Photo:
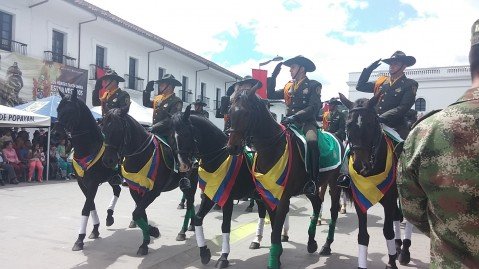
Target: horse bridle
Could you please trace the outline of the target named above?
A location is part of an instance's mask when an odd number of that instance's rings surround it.
[[[372,144],[370,153],[368,157],[368,161],[372,169],[377,160],[378,153],[383,135],[383,132],[379,121],[379,117],[375,111],[373,109],[365,107],[358,107],[356,108],[352,108],[348,113],[365,111],[373,114],[374,116],[375,121],[378,127],[378,131],[376,139]],[[349,141],[348,140],[348,144],[351,150],[359,149],[363,149],[367,147],[364,146],[354,145]]]
[[[59,121],[57,121],[57,122],[54,129],[59,128],[57,127],[62,128],[65,133],[69,133],[72,138],[81,136],[87,134],[91,132],[91,130],[84,130],[76,133],[73,126],[68,126]],[[75,107],[76,117],[74,118],[79,119],[80,117],[80,111],[79,107],[77,103],[70,100],[66,101],[68,102],[72,102],[74,105]]]

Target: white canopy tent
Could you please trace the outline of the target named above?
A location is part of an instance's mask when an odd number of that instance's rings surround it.
[[[132,100],[131,101],[131,102],[128,114],[141,124],[144,125],[149,126],[153,125],[152,124],[153,109],[142,106],[136,102]],[[101,115],[101,106],[98,106],[91,108],[91,112],[92,111]]]
[[[51,123],[51,117],[47,116],[40,115],[32,112],[20,110],[15,108],[0,105],[0,127],[50,127]]]

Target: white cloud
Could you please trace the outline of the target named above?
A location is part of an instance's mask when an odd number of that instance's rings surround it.
[[[226,32],[234,36],[238,35],[238,26],[245,26],[255,32],[257,45],[255,50],[266,55],[280,55],[286,58],[301,54],[310,58],[317,64],[317,71],[309,76],[323,82],[323,100],[336,96],[338,91],[347,92],[348,88],[346,84],[349,72],[360,71],[374,60],[387,57],[397,50],[403,50],[406,54],[415,56],[417,61],[416,67],[444,66],[466,64],[469,45],[470,27],[479,16],[479,0],[401,0],[402,3],[410,5],[418,12],[419,18],[407,21],[401,25],[387,30],[371,33],[347,31],[346,26],[352,19],[348,10],[352,8],[366,8],[369,2],[355,0],[289,1],[285,4],[295,7],[288,11],[281,1],[270,0],[223,1],[219,0],[203,1],[189,1],[183,0],[167,1],[139,0],[135,1],[91,0],[91,2],[170,41],[207,58],[224,50],[227,43],[216,38],[218,34]],[[257,68],[259,61],[245,58],[243,63],[233,66],[224,66],[240,75],[249,74],[251,68]],[[327,35],[331,32],[340,32],[343,36],[353,38],[358,41],[353,46]],[[277,84],[285,83],[289,78],[288,68],[284,67]],[[271,71],[276,64],[272,63],[264,67]],[[381,16],[380,9],[377,16]]]

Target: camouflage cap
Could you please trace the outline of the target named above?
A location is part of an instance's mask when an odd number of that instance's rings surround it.
[[[477,44],[479,44],[479,19],[473,23],[471,31],[471,47]]]

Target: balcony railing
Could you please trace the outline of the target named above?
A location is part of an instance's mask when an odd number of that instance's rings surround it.
[[[186,89],[185,94],[183,99],[183,94],[184,90],[179,90],[179,95],[178,97],[182,99],[183,102],[189,103],[193,102],[192,98],[193,94],[192,91],[187,90]]]
[[[203,102],[206,103],[206,107],[209,108],[210,108],[210,98],[209,98],[205,96],[199,95],[198,94],[197,99],[199,99]]]
[[[130,89],[138,91],[142,91],[144,90],[143,87],[144,80],[145,79],[137,77],[128,75],[130,74],[126,74],[124,75],[125,83],[125,87]]]
[[[75,58],[65,55],[51,51],[44,51],[44,60],[47,61],[60,63],[69,66],[75,67],[76,65],[76,58]]]
[[[1,38],[0,45],[0,49],[8,51],[13,52],[24,55],[27,55],[27,44],[22,43],[17,41],[6,39]]]

